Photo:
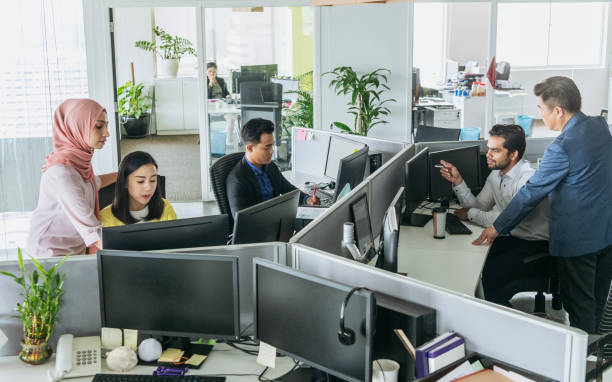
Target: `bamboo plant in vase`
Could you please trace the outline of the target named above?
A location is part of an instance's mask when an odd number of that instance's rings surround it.
[[[26,272],[21,250],[18,250],[18,262],[21,275],[15,275],[4,271],[0,273],[13,279],[23,290],[24,301],[17,303],[16,310],[20,315],[23,325],[24,338],[19,358],[26,363],[35,364],[41,364],[50,358],[52,350],[49,344],[49,339],[53,333],[62,299],[64,293],[62,289],[65,275],[59,273],[59,269],[69,256],[69,254],[56,264],[45,270],[40,262],[32,257],[32,264],[35,268],[30,272]]]

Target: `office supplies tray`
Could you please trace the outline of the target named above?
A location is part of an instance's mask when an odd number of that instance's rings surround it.
[[[194,354],[202,355],[208,357],[213,348],[213,345],[203,344],[195,344],[191,343],[191,352],[185,352],[183,356],[188,358],[183,359],[178,363],[162,362],[154,361],[148,362],[138,359],[138,365],[147,366],[172,366],[183,365],[186,360]],[[206,360],[203,360],[199,365],[195,366],[190,364],[186,366],[192,369],[200,369]]]

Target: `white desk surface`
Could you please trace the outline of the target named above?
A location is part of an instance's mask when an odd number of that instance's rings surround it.
[[[475,246],[471,244],[480,234],[483,228],[469,222],[462,222],[472,231],[472,235],[452,235],[447,233],[444,239],[433,239],[433,218],[423,227],[401,226],[398,245],[398,271],[406,274],[410,277],[469,295],[474,296],[480,280],[480,276],[489,248],[485,246]],[[431,214],[431,210],[416,210],[423,214]]]
[[[226,344],[216,344],[214,348],[200,369],[190,369],[187,375],[215,375],[238,374],[253,374],[248,376],[235,376],[229,375],[225,378],[229,381],[257,381],[260,373],[264,370],[264,366],[255,363],[255,357],[235,349]],[[0,381],[48,381],[47,372],[54,369],[55,363],[54,357],[45,364],[35,366],[24,363],[16,356],[0,357]],[[288,357],[276,357],[276,369],[269,369],[263,377],[276,378],[288,372],[294,365],[293,360]],[[139,366],[123,374],[144,374],[151,375],[156,368],[151,366]],[[93,377],[68,378],[66,381],[80,382],[91,381]],[[106,360],[102,359],[102,373],[116,373],[106,367]],[[251,346],[247,348],[257,348]]]
[[[305,184],[306,181],[313,183],[313,182],[320,183],[328,183],[331,179],[326,177],[322,175],[315,175],[299,172],[294,172],[289,170],[287,171],[283,171],[282,174],[285,178],[297,188],[305,192],[310,191]]]
[[[240,104],[229,104],[224,101],[217,100],[213,102],[209,101],[207,110],[208,114],[240,114],[241,112]]]

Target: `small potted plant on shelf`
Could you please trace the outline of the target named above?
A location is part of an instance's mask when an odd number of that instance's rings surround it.
[[[162,63],[160,73],[162,77],[167,77],[174,78],[177,76],[180,59],[186,54],[190,54],[196,57],[196,52],[191,42],[187,39],[177,36],[172,36],[159,26],[155,26],[152,31],[160,41],[159,46],[156,41],[136,41],[135,46],[146,51],[150,51],[160,56]]]
[[[118,101],[118,110],[121,123],[125,130],[128,138],[141,138],[148,135],[149,129],[151,105],[152,97],[143,93],[144,85],[140,83],[133,85],[133,81],[127,81],[125,84],[117,89]]]
[[[329,72],[323,74],[334,74],[334,78],[330,81],[330,87],[333,87],[337,95],[350,95],[351,99],[348,104],[349,107],[348,112],[354,115],[354,129],[341,122],[333,122],[333,125],[350,134],[361,135],[366,136],[371,129],[376,125],[382,123],[388,123],[388,121],[382,119],[382,116],[389,116],[390,110],[384,105],[389,102],[396,102],[396,99],[389,99],[381,100],[381,94],[390,89],[387,85],[387,77],[391,72],[387,69],[378,69],[372,72],[361,75],[354,71],[352,67],[338,67]]]
[[[62,289],[65,275],[59,273],[59,269],[71,254],[66,255],[62,260],[48,269],[44,268],[40,262],[32,257],[32,264],[35,268],[30,272],[26,273],[21,250],[18,249],[18,262],[21,275],[15,275],[4,271],[0,273],[11,278],[23,288],[24,301],[17,304],[16,310],[20,315],[23,325],[24,339],[19,357],[22,361],[32,364],[41,364],[50,358],[52,350],[48,343],[54,329],[64,293]]]

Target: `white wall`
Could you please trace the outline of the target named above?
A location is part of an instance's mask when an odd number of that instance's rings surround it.
[[[130,62],[134,62],[136,83],[140,82],[149,85],[153,85],[153,79],[155,71],[154,61],[151,53],[135,47],[134,43],[139,40],[152,41],[152,16],[150,8],[114,8],[113,12],[115,31],[114,37],[116,68],[117,84],[119,87],[129,80],[131,81],[130,66]]]
[[[321,7],[320,34],[321,38],[320,73],[325,73],[339,66],[352,66],[357,72],[369,72],[379,68],[386,68],[392,71],[388,84],[391,90],[386,97],[396,99],[397,103],[388,103],[391,114],[388,118],[389,123],[376,125],[368,136],[385,139],[405,140],[407,125],[408,102],[406,94],[408,65],[407,60],[407,28],[409,7],[407,3],[389,3],[391,4],[348,6]],[[321,80],[321,128],[327,129],[333,121],[343,122],[350,126],[354,125],[352,115],[347,113],[347,104],[348,98],[337,96],[329,86],[331,75],[324,75]]]
[[[447,5],[448,23],[448,27],[447,58],[463,64],[467,61],[477,61],[480,67],[488,68],[488,55],[487,57],[489,28],[490,4],[486,3],[452,3]]]

